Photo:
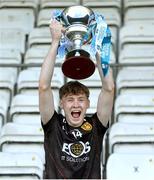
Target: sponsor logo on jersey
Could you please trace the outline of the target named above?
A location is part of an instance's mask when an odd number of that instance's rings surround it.
[[[77,158],[83,155],[83,154],[87,154],[89,151],[90,153],[91,147],[89,143],[90,142],[83,143],[82,141],[78,141],[80,142],[72,143],[67,144],[69,143],[63,143],[62,153],[63,152],[64,152],[69,155],[75,158]]]

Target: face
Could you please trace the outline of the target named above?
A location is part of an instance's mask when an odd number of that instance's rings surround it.
[[[74,95],[70,94],[71,95],[67,95],[63,97],[62,98],[60,102],[60,105],[61,107],[64,111],[66,119],[69,125],[73,126],[74,127],[78,127],[83,123],[85,114],[86,114],[86,111],[89,106],[89,99],[87,98],[85,94]]]

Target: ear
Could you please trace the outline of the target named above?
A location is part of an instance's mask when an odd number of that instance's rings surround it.
[[[61,99],[59,103],[61,109],[63,109],[63,103]]]
[[[90,100],[88,98],[87,107],[88,109],[90,106]]]

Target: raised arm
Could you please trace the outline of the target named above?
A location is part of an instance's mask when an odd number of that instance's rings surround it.
[[[58,47],[60,38],[61,38],[62,32],[63,29],[61,24],[58,21],[54,20],[53,19],[50,25],[50,29],[52,38],[52,42],[47,55],[45,59],[44,60],[41,70],[39,81],[39,108],[42,122],[45,124],[50,120],[54,113],[54,102],[52,90],[51,83],[52,78],[55,64],[57,52]]]
[[[106,76],[104,77],[101,66],[101,63],[99,54],[97,52],[96,57],[97,65],[100,76],[102,82],[102,86],[101,91],[98,98],[97,109],[97,115],[101,123],[106,127],[111,116],[113,106],[114,92],[114,82],[112,73],[112,69],[109,69],[109,70]]]

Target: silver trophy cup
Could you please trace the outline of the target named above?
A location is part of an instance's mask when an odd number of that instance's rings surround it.
[[[93,20],[94,16],[94,12],[90,9],[84,6],[72,6],[64,9],[62,12],[60,22],[66,27],[66,31],[64,36],[71,42],[71,46],[67,51],[66,58],[63,64],[62,65],[62,70],[65,76],[66,76],[73,79],[83,79],[87,78],[93,74],[95,70],[95,65],[91,59],[90,60],[90,56],[89,52],[85,51],[82,46],[90,41],[92,37],[92,33],[89,30],[89,23]]]

